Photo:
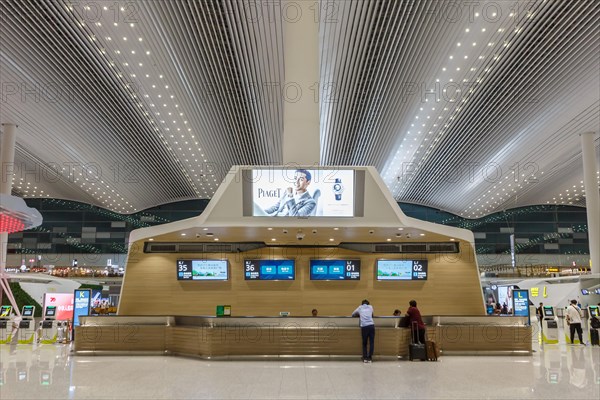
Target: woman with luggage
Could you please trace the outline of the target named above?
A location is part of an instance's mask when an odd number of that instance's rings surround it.
[[[411,300],[409,303],[410,306],[407,311],[406,315],[409,319],[409,327],[413,327],[413,323],[417,322],[416,323],[418,328],[418,342],[424,344],[425,344],[425,325],[423,322],[420,311],[417,307],[417,303],[415,300]],[[417,342],[415,337],[412,342]]]

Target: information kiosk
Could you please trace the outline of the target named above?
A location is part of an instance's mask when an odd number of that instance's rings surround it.
[[[35,306],[25,305],[22,309],[22,319],[19,324],[19,337],[18,344],[32,344],[34,341],[36,329],[35,328],[34,318]]]
[[[56,320],[56,306],[47,306],[46,309],[43,321],[40,322],[40,328],[39,339],[40,343],[45,344],[51,344],[56,343],[58,335],[58,323]]]
[[[12,306],[7,305],[3,305],[0,309],[0,344],[6,344],[11,342],[12,338]]]
[[[558,321],[555,315],[553,306],[544,306],[543,309],[542,332],[542,337],[543,343],[550,344],[557,344],[559,336],[558,329]]]
[[[590,345],[600,345],[599,329],[600,319],[600,307],[593,305],[588,306],[588,319],[589,317],[588,323],[590,338]]]

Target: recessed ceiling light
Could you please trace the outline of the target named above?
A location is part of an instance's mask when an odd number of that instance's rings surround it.
[[[393,239],[390,238],[385,239],[389,242]]]
[[[270,230],[268,231],[270,231],[274,228],[270,227],[266,229]]]
[[[332,229],[335,230],[336,230],[336,231],[340,229],[336,227]]]
[[[207,231],[209,229],[205,227],[205,228],[202,229],[205,231]]]
[[[420,236],[425,236],[425,234],[423,233],[421,233]]]
[[[334,240],[334,238],[330,238],[329,241],[333,242]]]
[[[154,241],[154,238],[150,238],[147,240],[151,241]]]
[[[276,241],[276,238],[271,238],[271,241]]]
[[[450,238],[450,241],[455,241],[455,239],[454,238]]]
[[[219,241],[219,238],[214,238],[214,241]]]
[[[405,228],[398,228],[399,231],[401,231]]]
[[[181,236],[186,236],[186,233],[181,233]]]

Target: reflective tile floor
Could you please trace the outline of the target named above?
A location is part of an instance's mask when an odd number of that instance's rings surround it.
[[[546,345],[540,348],[536,343],[534,356],[442,356],[438,362],[378,361],[368,364],[357,361],[210,361],[169,356],[72,356],[69,345],[14,346],[0,345],[1,376],[0,399],[274,399],[588,399],[600,399],[600,346]]]

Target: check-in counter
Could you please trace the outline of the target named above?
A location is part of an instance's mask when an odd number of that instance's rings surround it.
[[[149,353],[161,353],[196,356],[204,358],[232,358],[250,356],[304,357],[311,356],[339,357],[346,356],[359,356],[361,352],[361,335],[357,318],[345,317],[227,317],[223,318],[187,316],[110,316],[106,317],[80,317],[81,325],[76,328],[75,343],[75,352],[79,354]],[[437,342],[444,353],[450,354],[467,353],[471,354],[496,352],[531,354],[531,328],[524,317],[462,317],[430,316],[424,318],[427,328],[427,337]],[[407,357],[410,329],[398,328],[398,317],[375,317],[375,356]]]

